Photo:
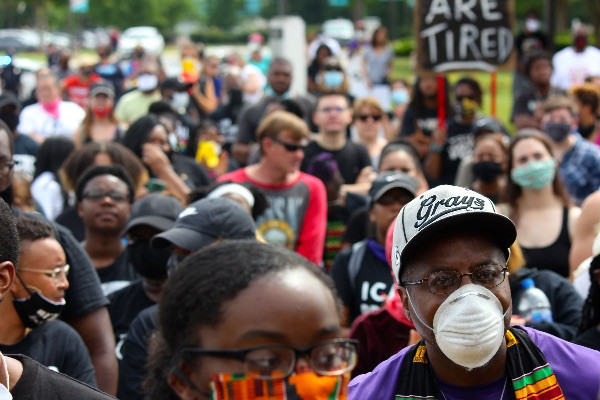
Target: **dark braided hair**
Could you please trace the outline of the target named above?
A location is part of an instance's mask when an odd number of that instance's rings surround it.
[[[589,271],[591,283],[588,295],[584,303],[581,322],[577,336],[589,329],[594,327],[600,324],[600,285],[594,276],[594,272],[600,270],[600,253],[591,260]]]
[[[161,400],[178,399],[166,380],[170,373],[182,360],[180,350],[185,347],[197,347],[203,345],[199,342],[198,331],[201,327],[215,327],[222,321],[224,307],[235,298],[253,282],[269,275],[302,268],[317,278],[324,286],[320,289],[330,291],[341,313],[341,307],[333,282],[327,274],[303,257],[285,248],[252,240],[232,240],[205,247],[184,259],[177,270],[169,277],[159,307],[159,329],[151,339],[147,378],[144,385],[148,394],[148,399]]]

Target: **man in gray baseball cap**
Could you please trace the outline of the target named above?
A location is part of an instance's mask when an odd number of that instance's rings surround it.
[[[570,343],[529,327],[510,326],[512,305],[507,266],[509,248],[516,238],[516,229],[509,219],[497,213],[491,200],[473,191],[455,186],[443,185],[427,191],[410,202],[399,212],[395,226],[392,253],[393,269],[405,314],[414,324],[422,339],[418,344],[405,348],[375,368],[371,373],[357,377],[350,384],[349,399],[434,398],[441,399],[486,398],[492,399],[529,398],[531,393],[545,393],[549,398],[596,399],[600,389],[600,353]]]

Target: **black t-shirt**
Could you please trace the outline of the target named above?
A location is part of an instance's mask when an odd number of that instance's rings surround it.
[[[78,333],[70,326],[59,320],[54,320],[35,328],[21,341],[12,345],[6,345],[0,344],[0,351],[4,354],[23,354],[51,369],[69,376],[96,388],[94,371],[88,351]]]
[[[416,107],[411,103],[407,108],[403,117],[402,128],[400,134],[401,137],[406,137],[411,135],[419,129],[423,131],[424,134],[429,136],[434,132],[438,125],[438,113],[437,108],[424,108],[423,115],[417,116],[416,113]]]
[[[349,269],[349,264],[352,252],[352,247],[344,250],[338,255],[330,272],[341,300],[350,310],[350,323],[359,315],[379,309],[383,304],[386,296],[393,288],[393,279],[391,270],[387,263],[375,256],[369,248],[366,249],[356,277],[351,284],[350,280]]]
[[[139,278],[137,273],[129,262],[127,251],[126,247],[123,251],[111,265],[100,268],[96,268],[96,271],[100,280],[103,292],[108,295],[128,285],[133,281]]]
[[[140,312],[156,303],[147,296],[143,288],[142,280],[139,280],[127,286],[110,294],[108,297],[110,302],[108,309],[115,335],[115,340],[117,345],[116,350],[117,358],[121,359],[120,347],[121,347],[133,320]]]
[[[63,374],[51,370],[23,355],[9,355],[23,364],[23,372],[20,378],[11,391],[12,396],[16,400],[73,400],[77,399],[94,400],[98,400],[115,399],[113,397]]]
[[[194,159],[186,155],[173,153],[172,158],[172,166],[175,171],[188,187],[193,188],[208,186],[212,181],[208,174],[201,164],[197,163]]]
[[[146,397],[142,386],[147,372],[146,367],[146,363],[148,355],[148,346],[150,338],[152,334],[158,326],[158,305],[154,305],[138,313],[140,314],[132,321],[129,331],[121,349],[122,357],[119,368],[118,397],[122,399],[135,400],[142,400]]]
[[[472,124],[465,124],[454,120],[449,123],[447,130],[447,142],[444,146],[442,153],[442,169],[440,177],[434,184],[454,184],[455,179],[458,168],[462,159],[472,153],[474,145],[474,141]]]
[[[354,184],[360,172],[364,167],[371,166],[371,160],[367,150],[363,145],[347,140],[343,148],[333,151],[322,148],[315,140],[309,143],[304,152],[304,158],[302,162],[301,169],[305,172],[312,159],[317,156],[323,153],[330,153],[336,161],[341,174],[347,184]]]
[[[77,242],[68,229],[58,224],[50,222],[53,228],[57,239],[65,251],[67,263],[71,266],[69,273],[69,287],[65,293],[66,305],[61,314],[60,318],[65,321],[69,321],[86,315],[108,304],[108,300],[103,293],[99,279],[91,262],[87,254],[78,241]]]
[[[515,122],[514,121],[514,117],[517,115],[521,115],[534,116],[537,108],[539,104],[543,103],[548,97],[558,95],[563,95],[567,94],[562,90],[557,88],[552,87],[550,90],[549,95],[545,97],[540,95],[536,90],[531,90],[524,93],[517,97],[514,102],[511,117],[511,121]]]
[[[63,211],[56,217],[55,221],[65,227],[70,231],[77,241],[82,242],[85,238],[85,225],[77,210],[75,206],[68,206],[63,209]]]

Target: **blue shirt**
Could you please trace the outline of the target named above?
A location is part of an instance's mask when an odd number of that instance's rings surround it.
[[[579,134],[576,134],[576,141],[574,145],[565,155],[559,167],[559,174],[567,192],[576,204],[580,205],[587,196],[600,188],[600,148],[596,145],[582,138]]]

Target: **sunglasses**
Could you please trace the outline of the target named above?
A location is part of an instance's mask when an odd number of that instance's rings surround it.
[[[371,118],[375,121],[377,121],[381,120],[382,116],[377,114],[375,115],[359,115],[358,118],[359,119],[364,122]]]
[[[299,144],[286,142],[276,137],[271,137],[271,140],[281,145],[289,152],[295,152],[299,150],[303,150],[306,148],[306,144],[304,143]]]
[[[342,68],[339,66],[325,66],[324,69],[326,71],[342,71]]]

